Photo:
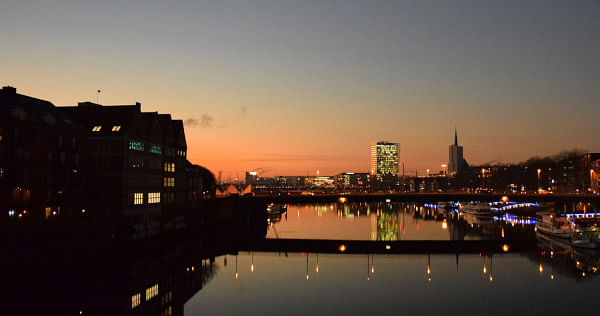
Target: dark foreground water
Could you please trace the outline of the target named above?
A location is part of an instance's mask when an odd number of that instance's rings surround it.
[[[394,315],[401,314],[422,315],[501,315],[514,314],[553,315],[596,314],[600,305],[600,282],[593,276],[582,276],[583,271],[576,269],[575,262],[566,263],[564,258],[558,258],[555,263],[541,260],[538,253],[526,254],[504,254],[491,257],[475,255],[460,255],[457,260],[456,255],[377,255],[373,257],[366,255],[318,255],[318,273],[316,254],[302,254],[244,253],[237,256],[238,280],[236,274],[235,256],[219,257],[214,264],[220,270],[209,284],[185,304],[185,315]],[[250,272],[253,261],[255,272]]]
[[[269,216],[248,227],[225,225],[208,233],[208,225],[196,233],[169,240],[90,248],[75,254],[66,246],[41,247],[38,241],[27,241],[25,245],[38,248],[8,247],[2,262],[4,311],[0,314],[15,315],[393,315],[401,314],[420,315],[558,315],[597,314],[600,309],[600,252],[573,249],[567,241],[547,238],[534,232],[533,219],[510,216],[502,218],[477,218],[452,210],[414,203],[337,203],[318,205],[289,205],[286,213]],[[366,247],[365,253],[330,249],[321,239],[352,245],[353,242],[394,246],[393,251],[412,241],[430,241],[432,252],[417,249],[394,255],[380,249]],[[282,239],[300,240],[300,250],[294,252],[281,243]],[[506,248],[484,246],[498,242]],[[480,249],[460,245],[484,245]]]
[[[402,241],[407,240],[511,240],[511,244],[532,243],[531,249],[515,253],[511,252],[462,254],[421,254],[417,255],[288,253],[282,252],[245,252],[216,258],[213,266],[219,271],[210,283],[185,304],[185,315],[383,315],[504,315],[511,314],[550,315],[597,314],[600,309],[600,282],[597,276],[600,260],[597,253],[573,250],[567,242],[549,239],[534,232],[534,219],[509,217],[493,219],[472,217],[451,209],[443,210],[416,203],[343,204],[337,203],[318,205],[290,205],[286,214],[271,218],[266,238]]]

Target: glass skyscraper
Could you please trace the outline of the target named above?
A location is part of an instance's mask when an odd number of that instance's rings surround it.
[[[381,141],[371,143],[371,166],[370,171],[371,175],[377,176],[378,180],[382,180],[385,178],[394,177],[398,177],[398,165],[400,148],[399,144]]]

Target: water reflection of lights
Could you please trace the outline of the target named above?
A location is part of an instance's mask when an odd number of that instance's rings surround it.
[[[432,281],[431,276],[431,269],[430,260],[430,256],[428,253],[428,257],[427,272],[427,278],[428,282],[431,282]]]
[[[542,273],[543,271],[543,267],[541,263],[539,265],[539,272]]]
[[[537,221],[533,218],[525,217],[519,217],[512,214],[507,213],[502,216],[494,216],[493,219],[503,221],[512,224],[514,227],[514,224],[535,225]]]
[[[446,219],[444,219],[442,223],[442,229],[446,230],[448,226]]]
[[[486,265],[485,256],[483,256],[483,274],[486,275],[487,273],[487,269]]]
[[[235,279],[237,280],[239,279],[238,266],[238,257],[236,254],[235,259]]]
[[[493,255],[490,255],[490,267],[489,282],[493,282]]]
[[[253,261],[253,253],[252,251],[251,258],[251,262],[250,271],[253,272],[254,272],[255,268]]]
[[[306,280],[309,280],[309,261],[308,263],[309,258],[309,254],[307,252],[306,257]]]

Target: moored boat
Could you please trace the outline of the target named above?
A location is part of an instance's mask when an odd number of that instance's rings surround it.
[[[538,218],[535,227],[536,231],[552,236],[562,238],[570,238],[573,232],[573,226],[571,222],[565,217],[561,217],[557,216],[552,212],[537,212]]]
[[[461,207],[461,211],[464,213],[479,216],[491,216],[491,207],[488,203],[478,202],[476,203],[471,203],[463,204]]]
[[[574,220],[574,224],[575,228],[571,236],[571,245],[575,247],[591,249],[600,249],[600,218],[579,218]]]

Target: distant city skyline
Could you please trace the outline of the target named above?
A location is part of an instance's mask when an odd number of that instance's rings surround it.
[[[188,158],[226,179],[243,178],[246,171],[262,168],[267,175],[333,175],[342,172],[369,172],[369,143],[383,139],[402,144],[402,157],[406,170],[436,171],[448,161],[448,145],[453,143],[452,129],[458,127],[466,161],[473,165],[494,162],[517,162],[575,148],[600,152],[600,139],[596,136],[600,117],[600,2],[494,1],[381,1],[317,1],[235,1],[168,3],[158,1],[44,2],[6,0],[0,11],[0,86],[15,86],[20,93],[47,100],[58,106],[73,106],[85,100],[107,105],[141,102],[145,110],[172,114],[173,118],[184,120],[188,146]]]

